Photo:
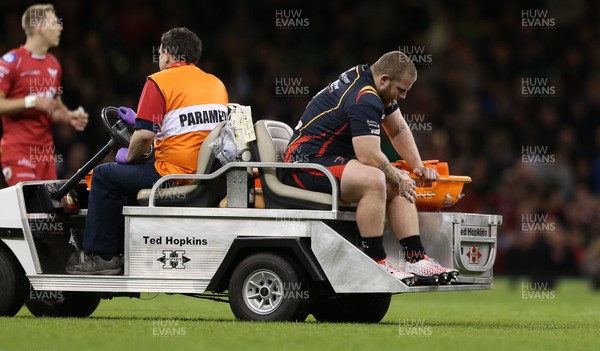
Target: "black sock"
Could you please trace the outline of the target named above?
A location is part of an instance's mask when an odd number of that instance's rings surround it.
[[[403,239],[399,240],[399,242],[403,249],[406,261],[413,263],[419,261],[425,257],[425,251],[422,245],[419,235],[412,235],[414,236],[407,237]]]
[[[386,255],[385,250],[383,244],[383,236],[377,237],[361,237],[361,245],[364,253],[368,256],[372,258],[373,260],[378,261],[385,259]]]

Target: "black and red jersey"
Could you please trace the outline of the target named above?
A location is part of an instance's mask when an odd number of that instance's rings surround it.
[[[385,117],[399,108],[396,101],[386,109],[376,90],[371,71],[368,65],[364,64],[355,67],[341,74],[338,79],[330,84],[313,97],[302,116],[288,145],[285,156],[285,162],[309,162],[313,159],[325,156],[339,156],[347,158],[357,158],[352,143],[352,137],[367,135],[379,136],[381,129],[380,124]]]

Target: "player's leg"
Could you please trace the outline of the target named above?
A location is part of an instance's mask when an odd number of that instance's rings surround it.
[[[340,195],[342,200],[349,202],[358,204],[356,214],[357,224],[362,237],[372,237],[381,236],[384,230],[386,194],[385,187],[385,177],[382,171],[374,167],[364,165],[356,160],[351,160],[345,167],[341,179],[340,187],[341,191]]]
[[[411,202],[403,196],[399,196],[397,189],[394,194],[393,186],[387,185],[387,213],[390,227],[399,240],[415,235],[419,235],[419,226],[417,210],[415,204]]]
[[[387,214],[390,227],[398,239],[404,251],[404,259],[406,264],[403,268],[408,272],[412,273],[417,277],[417,281],[429,283],[448,282],[458,276],[458,271],[441,266],[438,262],[427,256],[422,244],[419,232],[418,212],[415,204],[404,197],[399,195],[391,186],[387,186]]]
[[[379,264],[383,268],[397,278],[410,285],[413,281],[413,275],[402,271],[396,267],[386,258],[386,254],[383,245],[383,234],[385,222],[386,192],[386,181],[383,172],[377,168],[365,165],[356,160],[351,160],[345,167],[341,179],[341,198],[345,201],[354,203],[358,203],[356,214],[356,219],[361,237],[361,244],[365,253]]]
[[[357,211],[357,222],[360,233],[363,238],[377,237],[382,235],[385,218],[385,202],[386,192],[384,175],[379,169],[365,165],[356,160],[333,156],[326,156],[308,160],[312,163],[316,163],[327,167],[338,180],[341,199],[347,202],[358,204]],[[331,193],[331,185],[328,179],[322,172],[310,169],[293,169],[284,174],[284,183],[313,191]]]
[[[383,244],[383,234],[385,219],[386,186],[383,172],[374,167],[364,165],[358,161],[336,156],[327,156],[309,160],[309,162],[320,164],[328,168],[338,180],[340,191],[340,198],[347,202],[358,204],[356,214],[363,252],[377,262],[382,268],[407,284],[413,284],[413,275],[399,270],[387,260]],[[314,191],[331,193],[331,186],[329,180],[320,172],[300,169],[288,171],[283,178],[284,183]]]

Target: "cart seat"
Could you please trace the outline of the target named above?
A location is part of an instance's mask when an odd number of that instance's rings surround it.
[[[172,183],[156,192],[155,206],[165,206],[184,207],[182,206],[197,207],[216,206],[219,200],[225,196],[226,192],[225,179],[217,179],[200,181],[196,180],[190,183],[183,185],[175,185]],[[214,172],[221,167],[221,163],[215,158],[211,148],[209,146],[218,136],[225,122],[223,121],[218,124],[208,135],[202,144],[198,155],[197,174],[206,174]],[[140,205],[148,206],[151,189],[141,189],[137,195],[137,200]]]
[[[332,197],[331,194],[312,191],[299,188],[287,185],[281,182],[278,175],[281,171],[274,168],[260,168],[259,172],[266,208],[285,208],[331,210]],[[263,162],[283,162],[283,159],[287,145],[292,135],[292,129],[286,124],[282,122],[270,120],[259,120],[255,125],[256,140],[254,154],[258,161]],[[340,207],[356,207],[351,204],[340,202]]]

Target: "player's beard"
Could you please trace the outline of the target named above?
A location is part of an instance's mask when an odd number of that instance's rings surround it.
[[[394,98],[391,91],[392,90],[392,86],[391,81],[385,88],[381,89],[380,93],[379,94],[382,101],[385,107],[387,107],[393,102]]]

